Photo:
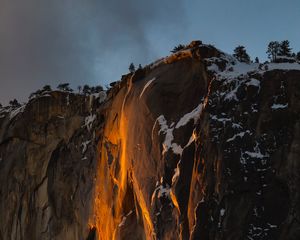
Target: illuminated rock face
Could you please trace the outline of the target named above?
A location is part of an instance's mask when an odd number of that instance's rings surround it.
[[[299,239],[300,229],[299,187],[300,131],[300,72],[297,63],[279,65],[269,64],[267,68],[254,64],[244,64],[210,46],[194,43],[188,48],[126,76],[109,91],[106,100],[100,104],[99,99],[64,93],[51,93],[50,97],[36,99],[27,104],[25,109],[10,120],[11,113],[4,113],[0,121],[0,158],[1,202],[0,239],[210,239]]]

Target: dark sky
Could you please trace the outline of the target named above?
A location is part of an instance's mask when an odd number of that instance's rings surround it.
[[[82,84],[98,85],[106,85],[112,81],[118,80],[122,74],[126,73],[130,62],[146,64],[160,57],[168,54],[170,49],[178,43],[187,43],[194,39],[201,39],[229,52],[238,44],[246,45],[251,55],[264,58],[267,41],[289,39],[295,51],[300,51],[300,33],[298,29],[300,22],[300,2],[296,0],[264,0],[243,1],[239,0],[211,0],[207,1],[193,0],[117,0],[0,0],[0,102],[5,104],[14,97],[24,102],[30,93],[46,84],[56,87],[59,82],[70,82],[74,88]]]

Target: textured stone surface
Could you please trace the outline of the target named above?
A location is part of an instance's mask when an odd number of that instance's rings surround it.
[[[11,113],[7,114],[1,125],[0,140],[0,180],[1,184],[0,191],[1,224],[0,231],[0,239],[83,239],[89,230],[88,222],[92,199],[92,191],[94,186],[96,159],[96,143],[95,130],[90,131],[84,126],[86,117],[92,115],[93,110],[89,98],[72,94],[58,92],[54,92],[50,95],[31,100],[26,106],[24,110],[10,120]],[[85,152],[83,152],[83,143],[90,141]],[[101,126],[101,120],[94,119],[98,126]]]

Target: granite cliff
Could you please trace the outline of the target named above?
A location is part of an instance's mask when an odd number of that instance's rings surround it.
[[[243,63],[210,45],[195,41],[184,49],[125,76],[110,89],[97,95],[85,95],[54,91],[32,99],[26,104],[17,108],[1,108],[0,116],[0,240],[13,239],[79,239],[137,239],[199,239],[203,240],[270,239],[300,239],[300,201],[299,197],[300,171],[300,64],[296,62],[290,63]]]

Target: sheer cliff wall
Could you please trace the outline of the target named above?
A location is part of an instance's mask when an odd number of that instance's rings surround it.
[[[33,99],[19,109],[1,109],[0,120],[0,239],[216,239],[300,239],[299,213],[300,105],[300,64],[294,63],[258,65],[242,63],[211,46],[193,42],[189,47],[123,77],[108,91],[106,98],[61,92],[55,92]]]

